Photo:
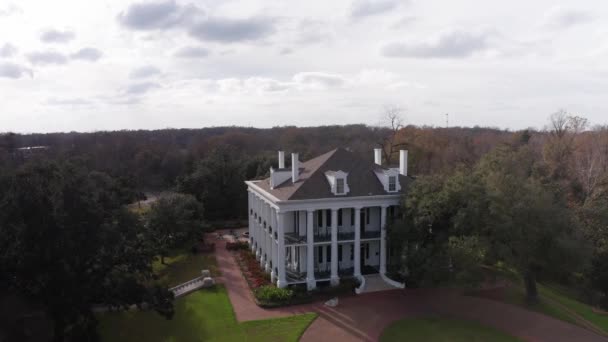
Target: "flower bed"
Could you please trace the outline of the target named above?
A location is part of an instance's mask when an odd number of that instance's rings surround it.
[[[249,247],[248,243],[240,241],[236,241],[234,242],[227,242],[225,246],[226,249],[231,251],[242,250],[247,250],[250,248]]]
[[[255,256],[247,249],[241,249],[235,257],[240,268],[250,288],[250,289],[254,290],[258,288],[266,285],[270,285],[270,277],[261,267]]]

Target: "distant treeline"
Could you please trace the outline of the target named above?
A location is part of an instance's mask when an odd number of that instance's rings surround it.
[[[0,160],[4,166],[18,165],[31,158],[78,158],[83,160],[89,168],[107,173],[141,192],[166,190],[181,185],[182,190],[192,193],[206,204],[206,216],[211,219],[245,214],[246,210],[243,180],[266,176],[270,166],[277,164],[276,151],[281,149],[289,153],[298,152],[302,161],[337,147],[343,147],[372,160],[372,148],[387,144],[387,136],[394,135],[390,143],[398,146],[391,156],[383,155],[394,163],[398,149],[409,149],[409,172],[414,175],[423,175],[449,172],[459,165],[472,166],[484,155],[498,145],[511,142],[522,134],[526,135],[540,159],[547,157],[545,146],[551,137],[551,131],[525,131],[515,132],[490,128],[464,128],[460,127],[444,128],[410,126],[393,128],[387,127],[374,127],[361,124],[357,125],[309,127],[277,127],[266,129],[239,127],[222,127],[195,129],[131,130],[108,132],[80,133],[17,134],[7,133],[0,135]],[[585,157],[574,155],[592,149],[591,142],[597,134],[605,134],[605,129],[599,128],[591,131],[574,132],[573,157],[567,161],[560,158],[560,163],[567,163],[563,171],[571,169],[581,188],[589,187],[589,177],[582,175],[579,165]],[[48,149],[18,150],[30,146],[48,146]],[[192,178],[197,173],[200,179]],[[203,167],[216,169],[202,170]],[[595,170],[601,167],[596,163]]]

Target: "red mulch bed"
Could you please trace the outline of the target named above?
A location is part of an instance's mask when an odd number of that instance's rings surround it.
[[[234,254],[235,258],[251,290],[254,290],[262,286],[269,285],[271,284],[269,275],[265,273],[265,272],[260,265],[259,261],[257,261],[255,255],[251,251],[247,250],[240,250]]]

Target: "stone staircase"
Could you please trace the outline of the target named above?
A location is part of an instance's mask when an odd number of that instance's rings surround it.
[[[393,290],[398,288],[386,282],[380,274],[371,274],[373,275],[368,275],[362,276],[365,278],[365,282],[364,287],[360,293],[366,293],[382,291],[389,290]]]

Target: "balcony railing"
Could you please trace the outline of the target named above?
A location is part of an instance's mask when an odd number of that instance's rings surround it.
[[[302,244],[307,242],[307,240],[306,236],[301,236],[297,233],[286,233],[284,234],[285,238],[285,243],[288,245],[298,244]]]
[[[355,233],[353,232],[338,232],[338,240],[341,241],[350,240],[354,240],[355,238]]]
[[[331,234],[315,234],[314,237],[314,242],[324,242],[331,241]]]
[[[366,231],[361,233],[361,239],[375,239],[380,238],[380,231]]]

